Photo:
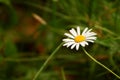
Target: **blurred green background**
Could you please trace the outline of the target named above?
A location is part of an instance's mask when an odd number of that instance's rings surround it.
[[[86,27],[92,28],[98,35],[96,36],[98,37],[94,44],[89,43],[91,44],[85,48],[88,52],[90,54],[117,74],[120,75],[120,0],[0,0],[0,80],[32,80],[35,75],[44,62],[48,57],[62,41],[64,37],[64,32],[68,31],[72,27],[81,26],[82,31]],[[62,74],[68,80],[119,80],[115,76],[94,62],[85,55],[81,48],[79,51],[73,50],[62,46],[53,58],[38,77],[37,80],[63,80]]]

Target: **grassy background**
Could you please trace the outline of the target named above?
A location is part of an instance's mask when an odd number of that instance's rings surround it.
[[[64,38],[64,32],[65,32],[72,27],[76,27],[77,25],[81,26],[81,29],[84,29],[86,26],[93,29],[98,35],[96,36],[98,37],[95,43],[90,45],[86,47],[86,50],[93,56],[102,63],[108,67],[119,75],[120,75],[120,18],[120,0],[0,0],[0,68],[0,80],[32,80],[36,73],[48,57],[62,41],[62,38]],[[70,48],[62,47],[60,49],[49,63],[41,74],[36,80],[63,80],[63,71],[66,80],[118,80],[116,77],[100,66],[98,65],[90,59],[84,53],[81,48],[79,51],[68,49]],[[37,18],[38,16],[43,19],[38,20]]]

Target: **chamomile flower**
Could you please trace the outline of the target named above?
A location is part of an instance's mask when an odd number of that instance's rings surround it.
[[[94,35],[98,35],[94,32],[91,32],[92,29],[85,28],[81,34],[80,28],[79,25],[76,29],[72,28],[72,29],[68,31],[71,33],[65,33],[64,35],[68,37],[62,40],[66,43],[63,44],[63,46],[71,47],[72,50],[75,46],[77,51],[78,50],[81,44],[82,47],[84,47],[89,44],[88,43],[88,42],[92,42],[93,44],[94,40],[96,40],[97,37]]]

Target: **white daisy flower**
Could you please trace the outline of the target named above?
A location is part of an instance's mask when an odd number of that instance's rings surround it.
[[[81,44],[82,47],[86,47],[84,46],[88,45],[88,42],[92,42],[93,44],[94,40],[96,40],[97,37],[94,35],[98,35],[94,32],[91,32],[92,29],[85,28],[81,34],[80,29],[80,28],[79,25],[76,29],[76,30],[72,28],[73,29],[69,30],[70,34],[68,33],[63,34],[69,38],[63,39],[64,42],[66,42],[62,45],[65,46],[70,47],[70,45],[72,50],[75,46],[76,48],[76,50],[78,50]]]

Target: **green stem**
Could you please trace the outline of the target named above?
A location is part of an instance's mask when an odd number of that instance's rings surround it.
[[[39,71],[38,71],[33,79],[34,80],[36,80],[39,75],[43,70],[48,63],[52,58],[54,55],[59,49],[62,45],[64,43],[61,43],[51,54],[44,63],[40,68]]]
[[[62,67],[61,70],[63,80],[66,80],[64,70]]]
[[[83,48],[83,50],[87,56],[88,56],[94,61],[101,66],[106,69],[114,75],[119,79],[120,79],[120,76],[119,76],[111,70],[101,63],[94,58]]]

